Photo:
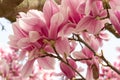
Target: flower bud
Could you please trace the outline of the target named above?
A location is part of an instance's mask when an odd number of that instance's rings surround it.
[[[63,62],[60,63],[60,68],[67,78],[72,79],[75,76],[75,71],[72,69],[73,67],[75,69],[77,68],[77,66],[74,60],[71,59],[68,59],[68,64],[70,64],[70,66],[69,66]],[[70,67],[71,66],[71,67]],[[72,67],[72,68],[71,67]]]
[[[94,64],[92,66],[93,77],[94,79],[98,79],[99,77],[99,71],[98,67]]]

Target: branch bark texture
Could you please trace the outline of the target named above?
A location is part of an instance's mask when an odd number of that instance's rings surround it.
[[[14,21],[16,20],[16,16],[18,13],[19,12],[26,12],[31,9],[43,10],[42,9],[42,8],[44,4],[44,2],[47,0],[0,0],[0,17],[4,17],[8,19],[13,22]],[[55,0],[55,1],[59,3],[59,0]]]

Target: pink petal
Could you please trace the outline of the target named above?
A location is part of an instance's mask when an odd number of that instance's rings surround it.
[[[26,14],[23,12],[19,12],[20,19],[22,17],[26,17]]]
[[[80,51],[75,51],[73,54],[74,57],[78,59],[83,59],[88,57],[86,56]]]
[[[62,2],[60,8],[60,13],[64,15],[63,16],[66,22],[68,19],[69,13],[69,9],[65,3],[63,2],[66,2],[62,0]]]
[[[120,0],[111,0],[109,1],[110,7],[114,10],[118,9],[117,10],[120,8],[117,9],[117,8],[120,4]]]
[[[26,55],[26,51],[22,50],[21,52],[20,50],[20,54],[18,60],[19,61],[24,60]]]
[[[88,24],[91,19],[92,18],[87,17],[83,17],[85,18],[82,18],[79,22],[76,27],[76,32],[80,33],[78,32],[85,30],[88,25],[89,27],[89,24]]]
[[[25,65],[23,67],[21,71],[22,77],[27,77],[31,75],[29,74],[31,74],[33,69],[33,65],[35,60],[34,59],[32,60],[27,61]]]
[[[31,31],[30,30],[29,35],[30,42],[36,42],[40,37],[39,33],[36,31]]]
[[[119,53],[120,51],[120,47],[116,47],[116,49]]]
[[[45,69],[54,69],[54,66],[55,62],[54,58],[48,57],[44,57],[46,58],[38,58],[37,60],[39,64],[39,66],[40,66]]]
[[[43,13],[37,10],[29,10],[26,15],[26,17],[19,18],[17,22],[18,22],[18,26],[27,32],[35,30],[38,31],[42,30],[39,28],[44,27],[46,26],[44,17]]]
[[[18,47],[16,43],[14,43],[18,41],[17,36],[9,35],[10,42],[9,40],[8,44],[9,44],[11,48],[17,49]]]
[[[68,5],[68,6],[70,10],[69,14],[72,19],[73,22],[77,23],[80,19],[80,17],[78,13],[77,12],[77,8],[79,5],[81,1],[82,0],[65,0],[67,5]]]
[[[90,46],[96,51],[98,50],[100,46],[98,40],[94,38],[91,38]]]
[[[79,0],[65,0],[66,2],[72,10],[76,10],[77,8],[77,7],[81,1]]]
[[[89,65],[87,69],[86,80],[93,80],[93,76],[91,67]]]
[[[81,31],[86,30],[90,33],[94,34],[98,34],[100,31],[104,26],[104,25],[103,21],[99,20],[98,20],[95,18],[91,16],[87,16],[87,17],[82,18],[79,22],[77,26],[76,31],[77,32],[79,33]]]
[[[107,41],[111,38],[110,37],[107,33],[101,31],[99,35],[100,38]]]
[[[37,10],[29,10],[26,15],[28,16],[26,17],[30,17],[41,18],[43,20],[44,20],[44,16],[42,12]],[[23,18],[24,18],[24,17],[23,16]]]
[[[95,19],[92,19],[91,17],[91,19],[88,24],[90,25],[88,26],[87,27],[87,31],[90,33],[94,34],[98,34],[100,31],[104,26],[104,25],[103,21]]]
[[[51,38],[55,39],[57,36],[59,28],[59,26],[63,23],[64,19],[63,15],[61,13],[57,13],[53,15],[51,19],[50,31],[49,35],[50,33],[50,38]]]
[[[115,15],[111,10],[110,12],[110,19],[115,28],[118,32],[120,35],[120,21],[119,23],[120,18],[119,17],[120,15]]]
[[[56,49],[58,53],[64,55],[64,52],[66,54],[70,54],[70,45],[68,40],[63,38],[62,40],[61,38],[57,40],[55,44]]]
[[[94,54],[93,54],[91,50],[86,47],[85,46],[82,50],[83,54],[88,58],[92,58]]]
[[[48,26],[50,26],[50,22],[51,18],[55,13],[59,11],[59,9],[57,5],[54,1],[55,0],[46,0],[46,1],[43,8],[43,12]]]
[[[65,63],[61,62],[60,65],[60,67],[62,71],[66,76],[67,77],[70,79],[71,79],[75,76],[75,72],[67,65]],[[75,62],[71,59],[68,59],[68,63],[75,69],[77,68],[77,66]]]
[[[13,31],[16,36],[17,36],[18,40],[19,38],[27,36],[26,32],[24,31],[20,28],[18,23],[16,22],[15,21],[12,25]]]
[[[91,9],[93,16],[97,16],[100,15],[101,11],[103,10],[103,6],[101,1],[97,0],[88,0],[92,2],[90,3]],[[92,4],[92,5],[91,6],[91,4]]]
[[[29,42],[29,38],[24,38],[20,39],[17,43],[17,45],[20,49],[21,48],[28,46],[30,41]]]
[[[75,41],[71,41],[70,46],[70,52],[74,51],[76,49],[77,43]]]
[[[85,4],[86,3],[82,2],[81,3],[77,8],[77,12],[81,15],[81,14],[85,14]]]
[[[19,26],[21,28],[27,32],[34,30],[34,26],[37,25],[39,20],[36,18],[29,17],[27,18],[23,18],[18,20]]]
[[[92,7],[91,5],[92,5],[94,1],[91,0],[87,0],[86,3],[85,10],[85,14],[88,15],[89,15],[90,12]]]
[[[60,33],[59,34],[60,36],[64,36],[69,35],[72,33],[76,32],[75,31],[76,24],[72,23],[67,23],[62,29]]]
[[[9,71],[10,67],[5,59],[1,59],[0,62],[0,70],[2,71],[0,71],[3,76],[5,76],[9,75]]]

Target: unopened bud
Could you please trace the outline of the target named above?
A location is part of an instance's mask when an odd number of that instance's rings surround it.
[[[98,65],[93,64],[92,67],[93,77],[95,80],[99,78],[99,70],[97,66]]]
[[[65,74],[65,76],[70,79],[72,79],[73,77],[75,77],[75,71],[72,68],[76,69],[77,67],[76,63],[75,63],[75,61],[71,59],[66,60],[68,61],[68,64],[70,64],[70,66],[69,66],[63,62],[60,63],[60,67],[62,71]],[[70,67],[70,66],[72,66]],[[73,67],[71,68],[71,67]]]

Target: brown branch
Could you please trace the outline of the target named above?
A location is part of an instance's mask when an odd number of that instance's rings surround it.
[[[67,60],[66,58],[66,61],[63,59],[62,58],[57,51],[53,43],[52,47],[56,54],[59,60],[66,64],[67,65],[79,75],[82,79],[82,80],[86,80],[78,71],[71,66]]]
[[[23,2],[23,0],[0,0],[0,17],[6,17],[11,16],[14,11],[14,8],[18,6],[19,4]]]
[[[105,29],[106,29],[111,33],[117,38],[120,38],[120,34],[118,34],[116,30],[113,28],[112,24],[106,23],[105,25]]]
[[[88,45],[85,41],[80,38],[78,34],[72,34],[74,35],[78,38],[76,40],[74,37],[73,41],[74,40],[81,42],[91,50],[94,54],[95,57],[96,55],[96,54],[95,50]]]
[[[55,42],[52,40],[44,40],[44,42],[50,44],[53,49],[55,54],[50,54],[45,51],[46,50],[41,49],[40,52],[41,53],[45,54],[41,56],[37,56],[40,58],[43,58],[49,56],[47,57],[55,58],[59,60],[67,65],[74,71],[83,79],[81,80],[86,80],[78,71],[71,66],[67,60],[67,56],[65,61],[64,59],[63,59],[57,51],[55,46]]]
[[[105,66],[108,66],[113,70],[119,74],[120,74],[120,71],[118,69],[113,66],[112,65],[104,56],[103,53],[103,51],[101,51],[102,55],[100,56],[107,65]]]
[[[69,56],[72,60],[77,61],[89,60],[93,59],[91,58],[85,58],[79,59],[75,59],[71,56]]]
[[[103,60],[107,65],[108,66],[118,74],[120,75],[120,71],[111,64],[103,55],[100,56],[96,54],[96,52],[83,40],[82,40],[78,34],[73,34],[79,39],[75,40],[77,39],[74,40],[79,41],[81,42],[93,52],[95,56],[97,56]]]

